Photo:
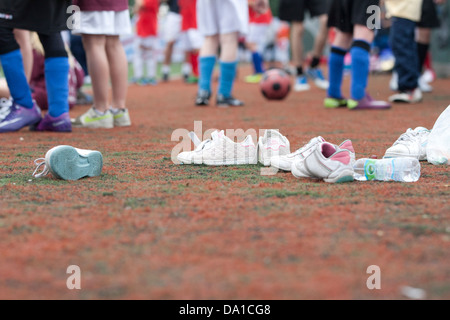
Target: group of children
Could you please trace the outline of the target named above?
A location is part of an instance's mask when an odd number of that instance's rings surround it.
[[[116,126],[129,126],[131,122],[126,103],[128,83],[128,62],[119,36],[132,33],[128,0],[72,0],[82,10],[74,16],[78,20],[72,32],[81,35],[93,91],[93,107],[76,119],[69,118],[69,85],[67,80],[71,69],[68,54],[61,36],[61,31],[66,29],[69,18],[67,11],[72,1],[43,0],[38,3],[32,0],[16,0],[13,5],[10,0],[0,0],[0,57],[12,102],[8,113],[0,123],[0,132],[16,131],[29,125],[38,131],[70,132],[73,126],[95,128],[112,128]],[[279,17],[290,24],[292,61],[296,72],[295,91],[307,91],[310,87],[309,80],[328,93],[324,103],[327,108],[347,107],[351,109],[390,109],[390,103],[373,99],[367,91],[371,48],[375,32],[367,25],[373,13],[369,8],[380,7],[380,0],[279,0]],[[264,71],[261,43],[273,18],[268,0],[165,0],[169,8],[164,29],[167,46],[162,70],[163,80],[169,80],[171,59],[175,41],[180,38],[186,51],[183,73],[187,82],[198,83],[196,106],[209,106],[212,95],[212,76],[219,56],[220,77],[216,101],[217,107],[244,106],[243,102],[232,95],[236,75],[239,39],[245,35],[247,47],[252,53],[254,74],[245,79],[249,82],[259,82]],[[418,79],[428,47],[426,34],[415,41],[414,36],[418,20],[424,28],[432,27],[431,20],[436,19],[435,5],[443,0],[382,0],[392,18],[391,45],[397,59],[395,70],[398,77],[398,93],[390,98],[390,102],[415,102],[421,100]],[[137,17],[135,54],[133,59],[134,75],[132,82],[142,84],[156,84],[157,59],[154,50],[157,45],[159,0],[135,0],[134,12]],[[29,82],[29,63],[24,51],[27,44],[20,29],[35,31],[42,46],[44,75],[48,102],[48,112],[43,118],[38,104],[44,107],[45,101],[34,98]],[[318,17],[319,24],[310,61],[306,70],[303,49],[304,22],[306,11],[313,17]],[[319,67],[328,36],[329,27],[336,30],[328,60],[328,81]],[[344,72],[344,59],[347,54],[351,54],[351,90],[347,99],[341,92]],[[108,100],[110,84],[112,88],[112,101]],[[411,63],[420,67],[411,69]]]

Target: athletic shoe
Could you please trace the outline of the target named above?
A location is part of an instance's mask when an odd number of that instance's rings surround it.
[[[311,68],[306,71],[307,76],[312,80],[317,87],[324,90],[328,90],[329,86],[329,84],[328,80],[326,80],[320,68]]]
[[[209,91],[203,90],[199,90],[198,94],[197,95],[196,100],[195,102],[196,106],[208,106],[210,100],[211,94]]]
[[[129,113],[129,110],[125,108],[121,108],[123,109],[117,109],[117,111],[115,111],[111,109],[110,112],[112,113],[113,117],[114,128],[115,127],[124,127],[131,126],[131,121]]]
[[[190,136],[196,146],[194,151],[180,153],[176,158],[183,164],[203,164],[212,166],[229,165],[236,165],[257,164],[258,158],[257,148],[255,145],[251,136],[249,135],[242,143],[236,143],[224,135],[224,131],[216,131],[211,134],[211,139],[200,142],[199,138],[191,131]]]
[[[63,132],[72,132],[72,125],[70,117],[68,111],[58,117],[53,117],[47,113],[43,119],[35,126],[30,129],[33,131],[40,131]]]
[[[245,82],[248,83],[252,84],[256,84],[260,83],[263,77],[263,74],[254,74],[245,77]]]
[[[350,151],[346,150],[342,150],[327,142],[322,142],[315,145],[304,152],[295,160],[292,166],[292,173],[297,178],[307,178],[322,179],[328,183],[341,183],[354,181],[354,170],[351,161]]]
[[[35,101],[33,101],[33,107],[30,109],[21,106],[13,102],[9,109],[8,113],[0,123],[0,133],[11,132],[17,131],[25,127],[34,125],[42,120],[41,111]]]
[[[143,78],[138,81],[138,83],[139,85],[144,86],[150,85],[154,86],[158,84],[158,81],[154,78]]]
[[[200,79],[196,76],[191,76],[187,79],[186,83],[189,84],[197,84],[199,80]]]
[[[347,99],[343,98],[340,98],[342,99],[328,97],[324,100],[324,104],[325,108],[332,109],[343,107],[347,107]]]
[[[392,91],[398,91],[398,73],[394,71],[392,74],[391,79],[389,83],[389,86]]]
[[[36,168],[33,174],[33,177],[38,178],[45,176],[50,172],[54,176],[59,179],[75,181],[85,177],[90,177],[99,176],[101,173],[103,165],[103,158],[101,153],[97,151],[79,149],[69,146],[57,146],[47,152],[45,158],[35,160]],[[38,172],[43,165],[44,167],[43,171],[39,173]]]
[[[80,88],[77,92],[77,96],[76,105],[89,105],[93,103],[93,99],[92,95],[87,94],[82,91]]]
[[[420,90],[425,93],[431,93],[433,91],[433,87],[426,81],[425,80],[423,76],[421,76],[418,82]]]
[[[0,121],[1,121],[10,113],[10,109],[13,103],[12,99],[1,98],[0,101]]]
[[[351,99],[347,100],[347,107],[352,110],[359,110],[363,109],[374,110],[380,110],[387,109],[391,108],[391,105],[387,102],[374,100],[370,95],[366,94],[363,99],[359,100],[355,100]]]
[[[258,148],[259,162],[265,166],[271,166],[271,158],[275,156],[284,156],[290,154],[290,144],[288,139],[276,130],[266,130],[264,136],[259,138],[258,144]]]
[[[237,107],[244,106],[244,103],[241,101],[231,96],[230,97],[226,97],[220,94],[217,96],[217,100],[216,103],[217,107],[223,107],[221,108],[232,107]]]
[[[293,162],[299,157],[301,158],[305,154],[307,154],[309,149],[320,143],[326,142],[324,138],[319,136],[312,139],[304,146],[296,151],[292,153],[287,155],[277,156],[271,158],[271,166],[272,166],[280,170],[287,171],[291,171]],[[352,165],[356,162],[356,156],[354,148],[350,140],[346,140],[338,146],[334,145],[337,149],[341,150],[345,150],[349,151]]]
[[[391,147],[387,149],[384,158],[390,158],[405,157],[414,158],[420,161],[424,161],[427,160],[427,155],[426,150],[428,142],[428,137],[431,131],[423,127],[418,127],[413,130],[410,128],[398,138],[396,142]]]
[[[429,83],[433,82],[436,78],[436,73],[431,69],[427,69],[423,72],[422,76],[423,80],[428,83]]]
[[[91,107],[88,111],[77,118],[71,120],[73,127],[96,128],[101,128],[110,129],[114,127],[114,119],[112,113],[108,109],[104,114],[100,114],[96,111],[94,107]]]
[[[417,103],[422,101],[423,97],[421,90],[417,87],[416,89],[408,91],[402,92],[392,95],[389,99],[390,102],[405,103]]]
[[[310,85],[308,83],[307,77],[303,75],[297,77],[296,82],[294,87],[294,91],[299,92],[301,92],[306,91],[311,89]]]

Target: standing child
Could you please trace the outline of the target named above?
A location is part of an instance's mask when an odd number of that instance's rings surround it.
[[[254,74],[246,77],[246,82],[251,83],[258,83],[261,81],[264,70],[264,62],[263,57],[264,45],[267,38],[267,34],[271,24],[272,20],[272,13],[269,7],[267,11],[263,13],[256,12],[250,5],[249,10],[249,19],[250,23],[249,28],[249,32],[248,36],[246,40],[247,48],[251,51],[252,55],[252,59],[254,70]]]
[[[371,16],[369,6],[379,6],[379,0],[333,0],[330,12],[328,23],[329,27],[335,27],[337,32],[333,42],[329,59],[329,79],[330,85],[328,91],[328,98],[325,99],[324,104],[326,108],[348,107],[350,109],[385,109],[390,108],[390,104],[386,102],[373,100],[366,90],[368,83],[371,45],[374,39],[374,31],[367,28],[367,22]],[[349,50],[352,58],[351,73],[352,80],[351,85],[350,99],[345,99],[342,94],[342,87],[344,67],[344,60],[346,55]]]
[[[200,33],[197,29],[197,21],[196,6],[197,0],[179,0],[180,13],[182,17],[182,23],[181,27],[182,33],[182,39],[186,55],[186,61],[189,61],[190,70],[184,68],[183,73],[189,77],[185,77],[185,81],[189,83],[197,83],[199,75],[198,63],[199,55],[199,51],[203,43],[203,39]],[[189,74],[193,74],[190,77]]]
[[[7,116],[0,123],[0,133],[16,131],[28,126],[34,126],[37,131],[46,131],[67,132],[72,130],[70,121],[68,97],[69,93],[68,85],[69,61],[60,32],[66,28],[67,16],[66,11],[71,2],[70,0],[63,1],[59,0],[43,0],[39,1],[31,0],[0,0],[0,59],[13,101]],[[42,121],[40,108],[33,99],[24,69],[21,51],[14,37],[13,28],[37,31],[45,52],[45,78],[48,95],[49,111]]]
[[[162,68],[162,75],[165,82],[169,81],[171,69],[172,57],[173,52],[175,43],[179,37],[181,32],[181,23],[182,19],[180,13],[180,9],[178,4],[178,0],[166,0],[169,7],[169,11],[166,17],[164,25],[164,39],[166,43],[166,46],[164,54],[164,62]]]
[[[216,61],[216,57],[218,50],[220,44],[221,47],[220,64],[220,76],[217,100],[217,107],[244,106],[243,102],[233,97],[232,94],[233,85],[236,75],[239,34],[247,34],[249,21],[248,12],[248,4],[247,0],[223,0],[219,1],[203,0],[197,0],[197,10],[198,26],[201,33],[206,37],[200,52],[200,72],[199,87],[196,102],[197,106],[208,106],[212,91],[211,86],[212,76]],[[266,10],[268,5],[268,0],[253,0],[252,4],[257,12],[262,12]]]
[[[73,120],[74,126],[92,128],[111,128],[131,125],[128,109],[126,107],[126,98],[128,86],[128,64],[125,52],[119,37],[120,35],[131,33],[131,26],[127,0],[75,0],[74,4],[80,6],[80,25],[73,32],[81,34],[86,52],[89,73],[91,77],[94,97],[94,106],[84,114]],[[112,87],[112,107],[109,102],[109,83],[110,79]]]
[[[135,43],[135,52],[133,60],[134,72],[134,78],[132,79],[132,83],[137,83],[141,85],[156,85],[157,60],[156,49],[158,44],[158,40],[157,36],[158,32],[158,18],[159,0],[137,0],[135,3],[135,12],[138,16],[136,28],[137,37]],[[146,66],[147,76],[144,78],[144,65]]]

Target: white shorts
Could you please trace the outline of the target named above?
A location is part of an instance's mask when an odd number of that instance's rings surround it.
[[[197,0],[197,21],[199,30],[204,36],[208,36],[238,32],[243,35],[248,34],[249,22],[249,17],[248,0]]]
[[[80,21],[79,25],[75,25],[73,31],[74,34],[83,34],[100,35],[117,36],[129,34],[132,32],[130,18],[128,9],[120,12],[110,11],[80,11]]]
[[[181,15],[173,12],[169,12],[166,17],[165,19],[164,28],[164,40],[167,42],[173,42],[177,40],[180,35],[181,31],[182,18]]]
[[[135,44],[137,49],[153,49],[153,50],[157,49],[159,42],[159,41],[158,37],[154,36],[150,36],[148,37],[136,37]]]
[[[186,51],[198,50],[201,49],[203,42],[204,38],[201,34],[197,29],[190,29],[188,30],[183,32],[181,36],[181,40],[182,46],[185,50]]]
[[[251,23],[249,27],[249,32],[247,37],[246,38],[246,42],[249,43],[257,44],[259,46],[264,45],[267,41],[269,34],[270,29],[270,25],[268,24],[255,24]]]

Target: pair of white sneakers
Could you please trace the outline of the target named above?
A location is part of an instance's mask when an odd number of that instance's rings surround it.
[[[271,159],[271,166],[284,171],[291,171],[296,178],[305,178],[322,179],[326,182],[331,183],[341,183],[354,181],[354,171],[353,166],[355,162],[356,158],[355,152],[351,141],[347,140],[340,144],[340,146],[327,142],[323,137],[319,136],[312,139],[304,146],[291,154],[276,156]]]
[[[193,131],[188,134],[196,147],[194,151],[181,152],[176,158],[183,164],[201,164],[213,166],[230,165],[236,165],[257,164],[259,162],[265,166],[270,166],[271,158],[277,155],[290,154],[290,145],[288,139],[276,130],[266,130],[264,136],[259,138],[258,145],[255,144],[251,135],[248,135],[243,142],[236,143],[225,135],[224,130],[211,133],[211,138],[202,142]]]

